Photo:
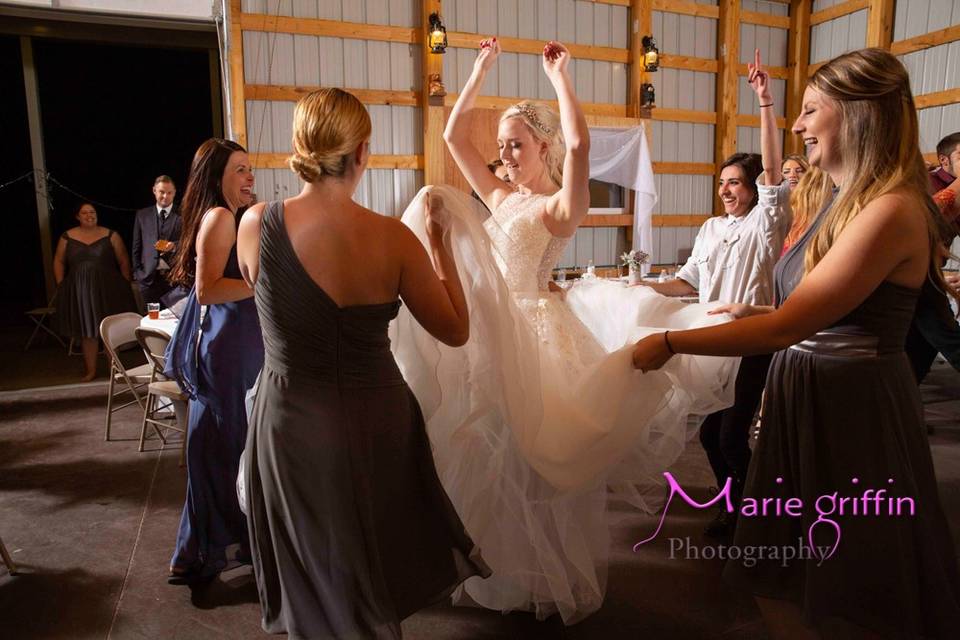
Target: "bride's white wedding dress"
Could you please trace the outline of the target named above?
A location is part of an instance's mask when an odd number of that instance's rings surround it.
[[[430,187],[444,201],[445,241],[455,256],[470,310],[470,341],[456,350],[438,343],[403,309],[391,329],[394,352],[407,381],[421,404],[441,481],[493,574],[489,579],[470,578],[453,597],[498,610],[534,610],[540,619],[558,611],[567,625],[600,608],[605,590],[609,538],[606,514],[608,500],[618,495],[649,511],[662,500],[662,472],[676,460],[691,435],[691,418],[729,406],[739,359],[692,356],[675,357],[661,370],[644,374],[631,368],[632,343],[652,331],[718,324],[729,318],[705,315],[710,305],[690,305],[658,295],[645,287],[628,288],[621,283],[598,280],[578,282],[564,295],[547,291],[551,271],[570,239],[553,237],[540,219],[547,197],[512,193],[489,217],[478,202],[451,187]],[[402,218],[426,245],[423,189]]]

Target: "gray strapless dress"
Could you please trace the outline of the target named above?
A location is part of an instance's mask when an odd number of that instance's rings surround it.
[[[249,429],[245,480],[250,506],[248,520],[253,559],[265,630],[301,638],[400,638],[400,619],[447,596],[467,577],[490,575],[438,480],[419,405],[405,382],[392,356],[387,329],[401,302],[340,307],[309,277],[295,254],[284,226],[282,202],[268,204],[263,219],[256,301],[264,337],[265,359]]]
[[[760,596],[797,601],[807,622],[816,623],[830,616],[841,617],[891,638],[953,638],[960,627],[960,583],[954,546],[940,502],[916,381],[903,350],[919,291],[884,282],[851,314],[806,340],[774,355],[766,383],[763,424],[748,474],[745,498],[801,498],[802,516],[774,515],[739,518],[733,543],[742,550],[752,546],[756,565],[741,559],[727,562],[723,578]],[[804,251],[826,214],[822,214],[808,232],[781,259],[775,270],[775,294],[778,307],[802,279]],[[760,548],[809,546],[811,526],[813,543],[827,548],[840,536],[834,555],[826,550],[805,560],[756,559]],[[819,513],[839,526],[839,533],[827,522],[816,523]],[[877,503],[861,499],[879,492],[884,491]],[[912,498],[912,515],[909,503],[896,498]]]

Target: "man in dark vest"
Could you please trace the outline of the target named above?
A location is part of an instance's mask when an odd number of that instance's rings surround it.
[[[168,175],[161,175],[154,180],[153,191],[155,205],[139,210],[136,214],[132,245],[132,260],[134,277],[139,286],[144,303],[162,303],[161,298],[173,288],[166,277],[171,266],[181,231],[181,217],[173,202],[176,191],[173,181]]]

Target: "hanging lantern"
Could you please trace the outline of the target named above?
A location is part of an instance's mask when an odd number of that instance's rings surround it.
[[[643,48],[643,63],[645,71],[650,72],[654,72],[658,70],[659,62],[659,51],[653,36],[643,36],[641,43]]]
[[[439,54],[443,54],[448,46],[446,30],[438,14],[434,12],[429,15],[429,45],[431,53]]]

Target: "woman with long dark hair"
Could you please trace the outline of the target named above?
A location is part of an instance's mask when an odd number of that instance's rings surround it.
[[[226,546],[239,543],[242,556],[248,554],[247,522],[239,507],[235,489],[240,457],[245,443],[247,427],[244,399],[246,391],[253,385],[263,363],[263,346],[252,290],[245,284],[238,266],[236,247],[238,210],[251,204],[254,179],[245,149],[233,141],[212,138],[203,143],[195,154],[182,206],[183,235],[171,274],[172,283],[193,288],[167,351],[167,374],[175,378],[190,396],[187,457],[187,494],[170,569],[172,578],[210,577],[226,567]]]

